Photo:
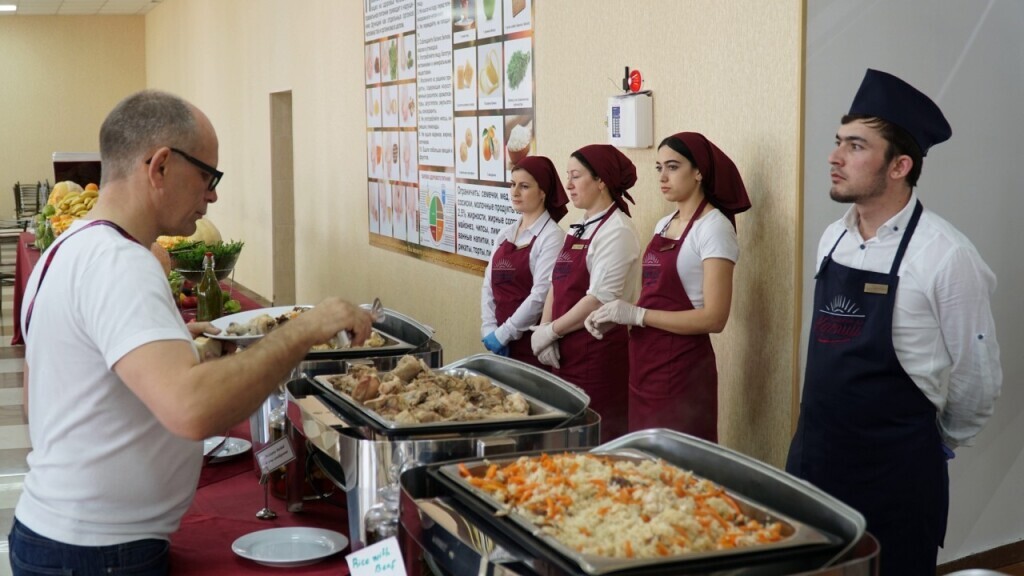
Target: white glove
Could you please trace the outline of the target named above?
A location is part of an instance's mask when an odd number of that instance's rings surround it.
[[[594,324],[599,325],[607,323],[612,323],[621,325],[644,326],[644,316],[647,310],[633,305],[621,300],[615,300],[602,306],[588,317]]]
[[[596,316],[599,310],[596,310],[588,315],[584,322],[584,326],[589,333],[596,339],[602,339],[604,334],[616,326],[615,324],[610,322],[600,323],[596,321]]]
[[[539,357],[541,352],[547,348],[553,343],[557,341],[560,337],[554,330],[551,322],[549,322],[538,326],[534,326],[530,328],[533,332],[531,339],[531,347],[535,355]]]
[[[536,355],[541,364],[555,368],[560,368],[560,355],[558,342],[556,341]]]

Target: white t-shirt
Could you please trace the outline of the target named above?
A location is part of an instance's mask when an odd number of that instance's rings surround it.
[[[178,526],[194,495],[201,466],[202,444],[170,434],[111,369],[129,351],[154,340],[192,340],[177,309],[162,268],[147,248],[122,237],[116,230],[100,224],[71,236],[85,224],[77,222],[43,255],[29,278],[22,308],[22,322],[29,376],[29,431],[33,449],[28,456],[29,471],[16,510],[17,519],[37,533],[64,543],[85,546],[111,545],[147,538],[167,538]],[[59,247],[40,289],[38,280],[49,254]],[[26,331],[24,319],[34,298],[33,317]]]
[[[516,241],[517,246],[526,246],[537,236],[529,256],[529,266],[533,280],[533,284],[530,294],[513,314],[500,327],[496,323],[496,309],[491,282],[491,275],[494,253],[505,240],[512,242],[519,225],[519,221],[507,227],[498,234],[492,247],[491,258],[486,268],[481,291],[481,312],[482,318],[481,337],[485,337],[492,331],[496,331],[496,337],[504,344],[517,339],[532,326],[539,322],[551,283],[550,279],[556,258],[564,242],[565,232],[545,211]]]
[[[676,268],[686,293],[695,309],[704,308],[703,293],[703,261],[710,258],[721,258],[737,263],[739,254],[739,248],[736,230],[725,215],[717,209],[712,209],[695,222],[678,252]],[[674,213],[661,219],[654,228],[654,236],[659,235],[673,217]]]

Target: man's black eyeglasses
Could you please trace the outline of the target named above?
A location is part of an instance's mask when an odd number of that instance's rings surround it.
[[[208,187],[208,191],[213,191],[217,186],[224,175],[224,173],[209,165],[199,160],[179,149],[170,147],[170,150],[180,155],[190,163],[207,173],[211,178]],[[152,158],[146,160],[146,164],[150,163]]]

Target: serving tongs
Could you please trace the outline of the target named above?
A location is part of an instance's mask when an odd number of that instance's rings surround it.
[[[375,297],[369,308],[369,312],[374,323],[378,323],[384,320],[383,306],[380,299]],[[337,338],[340,348],[347,348],[351,346],[352,340],[352,336],[351,331],[343,330],[337,334]]]

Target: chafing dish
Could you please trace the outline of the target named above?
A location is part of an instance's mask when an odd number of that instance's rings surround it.
[[[435,469],[437,479],[450,488],[463,502],[477,510],[482,517],[503,517],[573,562],[589,575],[595,576],[625,570],[667,564],[721,558],[809,546],[834,544],[838,540],[817,529],[762,505],[740,494],[729,494],[747,518],[755,519],[765,525],[775,522],[779,523],[782,537],[779,541],[739,548],[706,551],[654,558],[619,558],[579,552],[549,533],[522,514],[507,511],[505,505],[490,494],[472,484],[461,473],[461,469],[467,470],[471,477],[484,477],[491,464],[502,467],[515,462],[520,456],[514,455],[502,458],[473,460],[443,465]],[[611,460],[638,462],[658,459],[644,452],[620,449],[594,451]]]
[[[301,378],[308,373],[325,373],[343,371],[347,363],[365,359],[378,362],[380,366],[389,366],[406,353],[422,360],[432,367],[440,367],[443,363],[443,351],[441,346],[433,337],[433,329],[397,311],[385,307],[381,319],[373,323],[373,329],[404,345],[400,347],[364,348],[310,352],[285,381],[279,394],[272,394],[250,418],[250,427],[253,443],[253,453],[285,434],[293,435],[293,449],[304,455],[305,440],[297,437],[295,431],[286,426],[287,397],[285,389],[288,382]],[[286,476],[286,496],[291,510],[301,510],[305,478],[304,459],[289,464]],[[363,304],[362,308],[369,309],[371,304]]]
[[[441,470],[456,463],[437,463],[406,471],[401,478],[401,540],[409,574],[422,574],[425,566],[415,557],[420,556],[439,574],[591,575],[612,571],[620,575],[705,574],[740,576],[794,574],[874,575],[877,565],[877,544],[865,533],[862,515],[816,488],[781,471],[726,448],[672,431],[657,429],[630,434],[594,449],[599,452],[636,451],[648,457],[658,457],[713,481],[788,519],[829,537],[814,544],[762,550],[758,552],[675,559],[643,565],[587,566],[578,556],[568,555],[509,518],[497,514],[480,500],[446,482]]]
[[[317,375],[340,373],[341,363],[306,363],[303,377],[288,382],[288,421],[315,449],[314,458],[338,487],[347,492],[350,539],[355,550],[366,544],[364,514],[378,501],[381,488],[396,487],[401,471],[426,464],[459,458],[479,457],[528,450],[558,450],[595,446],[599,440],[599,416],[587,407],[590,399],[578,388],[552,375],[521,362],[489,354],[478,354],[448,365],[445,369],[468,370],[488,377],[537,400],[559,412],[560,416],[539,424],[531,421],[504,423],[499,427],[485,421],[456,423],[438,428],[392,429],[377,422],[362,409],[342,400],[337,393],[316,380]],[[369,359],[379,370],[390,370],[397,363],[398,357],[376,357]],[[290,496],[289,508],[295,510]]]
[[[508,393],[518,392],[525,398],[530,408],[528,415],[475,420],[416,423],[397,422],[382,416],[332,385],[329,380],[337,374],[324,374],[313,376],[313,382],[324,392],[323,399],[339,408],[349,422],[373,428],[373,432],[388,436],[435,433],[456,433],[462,431],[505,430],[511,428],[538,427],[553,427],[584,411],[590,400],[578,387],[527,364],[492,354],[478,354],[444,367],[435,369],[435,373],[464,378],[471,376],[485,376],[496,386]]]
[[[382,320],[373,323],[373,328],[388,340],[389,345],[381,348],[361,348],[337,350],[310,351],[304,360],[294,369],[286,382],[298,378],[303,374],[314,370],[333,371],[345,370],[345,362],[363,358],[399,358],[403,355],[410,354],[422,359],[431,366],[440,366],[442,362],[442,350],[440,345],[432,339],[434,330],[398,312],[384,308]],[[283,389],[280,394],[272,394],[250,418],[250,430],[254,445],[254,453],[283,433],[286,397]],[[368,309],[370,305],[364,303],[361,307]]]

